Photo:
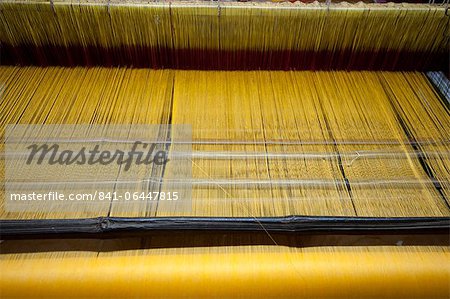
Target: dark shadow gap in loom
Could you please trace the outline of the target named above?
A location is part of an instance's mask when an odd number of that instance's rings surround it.
[[[316,52],[312,51],[288,51],[284,50],[272,51],[243,50],[237,51],[213,50],[204,50],[132,47],[126,47],[108,48],[73,46],[69,48],[60,46],[47,46],[39,47],[26,45],[16,46],[2,44],[1,51],[1,65],[39,66],[61,66],[70,67],[83,66],[126,67],[161,69],[224,70],[379,70],[394,71],[398,70],[407,71],[438,71],[449,72],[449,58],[447,52],[436,53],[384,51],[374,52],[354,52],[347,50],[337,52],[325,51]]]
[[[37,236],[33,238],[16,238],[3,241],[0,245],[0,256],[4,254],[50,252],[73,252],[80,251],[97,253],[133,250],[178,248],[186,248],[244,246],[274,245],[274,240],[278,246],[297,248],[336,246],[348,247],[361,246],[398,246],[399,250],[402,246],[450,246],[450,234],[446,233],[420,234],[376,234],[372,233],[367,235],[361,234],[291,234],[271,233],[269,237],[265,232],[214,232],[183,231],[170,233],[160,232],[144,235],[113,235],[103,238],[94,238],[77,234],[63,238],[57,236],[41,238]]]

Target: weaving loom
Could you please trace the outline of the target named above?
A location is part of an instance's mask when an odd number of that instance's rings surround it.
[[[1,155],[0,230],[0,297],[118,297],[153,297],[406,298],[450,298],[450,142],[449,23],[448,3],[339,3],[191,1],[156,2],[132,1],[7,0],[0,2],[0,114]],[[66,149],[98,143],[114,152],[132,140],[153,141],[156,149],[169,156],[165,164],[152,163],[143,167],[96,163],[79,168],[61,155],[56,163],[32,164],[20,144],[30,141],[52,143]],[[95,204],[63,202],[50,207],[43,201],[11,203],[12,191],[23,194],[44,192],[51,197],[65,192],[115,196],[124,190],[132,200],[106,200]],[[168,200],[175,189],[182,198]],[[158,198],[139,197],[156,191]]]

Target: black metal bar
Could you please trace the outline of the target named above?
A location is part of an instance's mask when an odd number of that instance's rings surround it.
[[[258,218],[246,217],[167,217],[133,218],[105,217],[77,219],[10,220],[0,220],[0,239],[6,239],[13,237],[24,237],[38,235],[42,237],[49,236],[87,234],[93,237],[103,237],[109,233],[119,233],[168,232],[192,231],[215,232],[219,231],[236,232],[258,232],[299,233],[338,233],[361,234],[386,232],[391,233],[450,233],[450,217],[401,217],[387,218],[365,217],[332,217],[286,216],[284,217],[262,217]]]

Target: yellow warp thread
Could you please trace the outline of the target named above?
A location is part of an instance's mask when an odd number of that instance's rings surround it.
[[[433,141],[436,145],[421,145],[419,149],[426,157],[435,177],[442,183],[442,193],[448,194],[449,171],[448,162],[450,122],[448,111],[421,73],[333,72],[270,72],[266,71],[238,72],[184,71],[113,68],[27,68],[1,67],[0,78],[6,85],[0,105],[4,116],[0,121],[2,129],[8,124],[21,123],[34,123],[161,124],[168,123],[193,125],[193,141],[211,141],[217,144],[193,144],[193,151],[200,153],[244,153],[250,156],[239,159],[209,159],[201,156],[192,159],[193,179],[226,180],[336,180],[335,187],[282,186],[275,183],[268,187],[251,186],[244,188],[214,184],[207,186],[193,186],[193,210],[183,216],[258,216],[309,215],[385,216],[449,216],[445,200],[434,187],[416,156],[417,152],[408,142],[412,138],[418,141]],[[174,216],[178,213],[122,207],[113,205],[110,216]],[[254,158],[251,153],[340,155],[329,159]],[[15,214],[2,211],[1,218],[22,218],[69,217],[59,214]],[[393,183],[382,187],[369,182],[398,179],[417,182],[411,186]],[[366,158],[364,153],[393,153],[401,156]],[[100,215],[80,211],[70,217],[96,217]],[[344,177],[348,179],[352,191],[345,189]],[[246,141],[248,145],[220,143]],[[405,132],[400,121],[409,128],[410,136]],[[359,140],[364,143],[358,145],[345,143]],[[263,144],[277,139],[281,144]],[[170,179],[170,164],[164,178]],[[382,144],[386,139],[399,144]],[[295,145],[287,145],[282,142],[301,142]],[[369,181],[368,185],[360,185],[360,181]]]
[[[376,52],[380,51],[414,53],[445,53],[446,25],[449,19],[445,15],[445,7],[436,5],[420,4],[375,4],[361,3],[355,4],[341,3],[328,6],[323,3],[250,3],[228,2],[219,3],[197,2],[173,2],[151,3],[147,1],[130,1],[125,4],[120,1],[52,1],[8,1],[0,2],[0,20],[5,26],[0,26],[0,41],[10,46],[37,46],[87,47],[112,49],[120,47],[130,47],[130,55],[137,49],[159,49],[166,51],[188,49],[192,50],[251,51],[329,51]]]

